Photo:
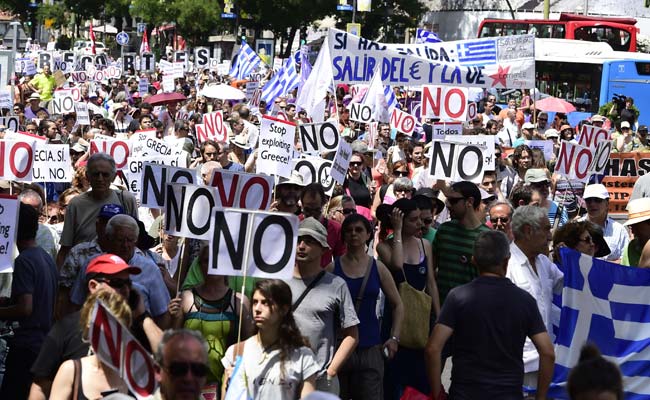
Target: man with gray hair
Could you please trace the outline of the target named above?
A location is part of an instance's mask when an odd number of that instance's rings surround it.
[[[115,190],[110,187],[116,175],[116,167],[115,160],[109,155],[105,153],[95,153],[88,159],[86,172],[86,176],[92,189],[73,198],[67,206],[65,220],[60,242],[61,247],[56,259],[57,266],[61,267],[67,255],[73,246],[82,242],[92,241],[96,236],[95,221],[102,206],[106,204],[117,204],[124,208],[125,212],[136,218],[138,210],[135,197],[130,192],[123,190]]]
[[[155,376],[160,385],[160,398],[164,400],[196,400],[201,398],[201,389],[205,386],[208,369],[208,344],[198,331],[186,329],[166,330],[155,352],[156,369]]]
[[[471,282],[452,289],[447,296],[425,350],[427,371],[434,399],[439,398],[444,390],[441,384],[441,354],[444,346],[453,333],[453,362],[450,392],[452,398],[478,399],[483,398],[521,399],[524,367],[520,357],[525,341],[531,340],[540,355],[540,372],[538,378],[536,399],[545,399],[552,375],[554,364],[554,350],[549,336],[533,298],[505,277],[510,257],[509,241],[504,233],[497,231],[484,231],[477,236],[473,251],[473,262],[478,268],[480,275]]]
[[[512,219],[512,229],[514,241],[510,246],[511,255],[506,276],[517,286],[527,291],[536,301],[540,313],[547,330],[553,340],[552,327],[552,303],[553,293],[561,291],[563,284],[563,274],[558,268],[548,257],[549,243],[552,239],[550,222],[545,208],[533,206],[521,206],[515,210]],[[523,357],[525,373],[524,384],[529,387],[535,387],[537,380],[537,371],[540,371],[540,357],[532,342],[528,339],[524,347]]]
[[[488,215],[491,226],[494,229],[504,232],[511,243],[514,239],[511,225],[514,209],[509,201],[505,200],[498,200],[489,205],[488,211]]]
[[[170,296],[158,267],[151,258],[147,257],[140,251],[136,251],[136,245],[139,234],[139,228],[135,219],[128,215],[119,214],[112,217],[108,222],[105,228],[106,248],[102,247],[105,252],[119,256],[131,266],[139,268],[142,272],[133,277],[133,282],[138,284],[143,298],[145,308],[153,318],[157,325],[163,328],[168,327],[170,320],[167,311]],[[82,305],[86,298],[86,290],[84,290],[86,279],[85,269],[83,267],[77,276],[71,295],[72,304]]]
[[[228,142],[219,143],[220,148],[217,157],[217,161],[219,162],[223,169],[229,170],[237,172],[244,172],[244,166],[241,164],[233,162],[229,157],[231,150],[230,145],[231,146]]]
[[[57,243],[59,242],[59,237],[55,229],[49,225],[39,222],[36,237],[36,241],[37,245],[47,252],[51,256],[53,261],[56,260],[58,249]],[[18,199],[21,203],[31,206],[38,212],[39,216],[43,214],[43,198],[34,190],[30,189],[26,189],[19,194]]]

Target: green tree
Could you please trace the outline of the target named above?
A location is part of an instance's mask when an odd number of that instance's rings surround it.
[[[419,21],[427,10],[424,4],[419,0],[375,0],[372,4],[372,12],[356,13],[357,17],[355,22],[361,23],[361,35],[365,38],[376,40],[387,43],[403,43],[406,31],[409,29],[417,27]],[[345,25],[351,21],[351,12],[346,12],[343,17],[337,25],[340,29],[345,29]]]
[[[46,4],[42,5],[37,9],[36,13],[38,22],[44,24],[49,20],[51,23],[52,27],[59,27],[64,25],[67,23],[67,19],[66,14],[67,10],[66,6],[62,3],[56,3],[52,5]]]
[[[165,23],[175,21],[177,9],[171,0],[133,0],[131,3],[131,13],[132,15],[140,18],[150,26],[153,27],[159,26]]]
[[[338,0],[240,0],[239,5],[241,10],[249,14],[252,19],[240,21],[242,25],[255,29],[258,33],[265,29],[273,32],[276,39],[285,44],[279,56],[283,58],[288,57],[294,38],[301,27],[306,27],[315,21],[335,13]]]
[[[207,43],[207,36],[222,24],[220,16],[222,8],[215,0],[208,1],[202,0],[175,0],[170,7],[175,18],[178,32],[193,45],[199,45]]]

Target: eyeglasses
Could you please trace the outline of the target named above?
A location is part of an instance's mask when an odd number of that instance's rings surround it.
[[[509,222],[511,218],[507,217],[492,217],[491,216],[490,221],[493,224],[497,224],[501,222],[501,223],[505,224]]]
[[[538,121],[543,122],[547,122],[548,120],[549,119],[538,118]]]
[[[398,177],[408,177],[409,174],[408,171],[402,171],[397,170],[393,171],[393,176]]]
[[[580,242],[584,242],[590,244],[594,243],[593,238],[590,236],[588,236],[584,238],[579,238],[579,240]]]
[[[208,369],[207,365],[202,363],[197,363],[189,362],[185,363],[181,362],[174,362],[164,368],[174,377],[182,377],[186,375],[190,370],[194,376],[199,377],[203,377],[207,375]]]
[[[349,215],[358,213],[356,212],[358,211],[354,208],[350,209],[342,209],[341,212],[345,215]]]
[[[112,288],[116,289],[120,289],[126,287],[130,287],[132,283],[130,279],[114,278],[98,278],[100,279],[96,279],[96,281],[101,283],[105,283]]]
[[[362,165],[364,163],[360,162],[351,162],[348,164],[352,167],[358,167]]]

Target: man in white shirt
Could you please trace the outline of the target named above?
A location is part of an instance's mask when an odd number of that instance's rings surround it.
[[[624,250],[630,241],[628,232],[622,224],[613,220],[608,215],[609,200],[610,196],[605,186],[601,184],[592,184],[585,187],[583,198],[586,204],[587,214],[579,220],[587,220],[599,226],[603,229],[603,235],[605,240],[611,251],[604,259],[613,262],[619,262]]]
[[[511,109],[507,111],[507,118],[504,119],[503,124],[503,128],[497,133],[497,137],[503,146],[508,147],[514,147],[514,141],[518,138],[519,134],[519,130],[515,119],[516,117],[516,110]]]
[[[510,247],[511,254],[506,275],[514,284],[526,291],[535,298],[543,321],[546,326],[550,336],[554,340],[552,323],[556,318],[559,322],[559,310],[553,312],[552,300],[554,291],[560,291],[563,284],[563,274],[558,268],[547,256],[551,239],[551,226],[545,208],[533,206],[522,206],[516,209],[512,217],[512,229],[514,240]],[[523,357],[525,375],[524,380],[524,386],[534,388],[537,381],[537,373],[539,369],[539,355],[532,342],[528,338],[524,346]]]

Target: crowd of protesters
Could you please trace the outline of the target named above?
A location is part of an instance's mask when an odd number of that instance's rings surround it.
[[[75,114],[50,115],[48,104],[56,90],[48,68],[18,87],[12,114],[19,117],[19,131],[44,136],[48,143],[69,144],[74,178],[68,183],[24,184],[2,180],[0,191],[19,195],[21,201],[14,273],[0,276],[0,288],[6,297],[0,316],[10,334],[2,342],[7,346],[0,399],[99,398],[111,390],[128,395],[125,381],[88,350],[87,336],[91,307],[99,298],[156,358],[161,399],[198,398],[203,390],[221,397],[233,373],[237,355],[243,355],[247,391],[254,399],[300,399],[315,391],[330,392],[344,399],[399,399],[408,387],[441,400],[448,390],[452,398],[523,398],[522,386],[537,387],[536,398],[545,398],[553,370],[551,300],[562,287],[563,272],[557,249],[562,246],[628,266],[650,267],[650,199],[640,194],[628,204],[629,220],[623,225],[608,216],[609,193],[603,184],[569,181],[552,172],[561,141],[572,141],[579,132],[559,112],[549,125],[548,113],[535,111],[532,100],[510,102],[499,110],[494,92],[481,95],[478,116],[467,124],[463,134],[496,135],[495,171],[486,171],[481,183],[435,181],[429,174],[432,132],[429,119],[410,137],[380,122],[374,144],[370,143],[366,125],[349,120],[350,89],[342,85],[329,96],[324,118],[337,120],[341,135],[354,149],[345,180],[329,197],[319,183],[307,184],[298,172],[276,184],[271,210],[300,215],[294,276],[289,282],[254,279],[242,294],[240,280],[208,274],[209,244],[166,234],[161,211],[141,208],[108,154],[89,154],[89,142],[98,134],[127,139],[138,130],[156,129],[158,137],[182,137],[189,167],[196,168],[207,183],[214,169],[254,172],[257,153],[247,140],[257,132],[261,116],[270,113],[301,125],[313,117],[296,110],[295,93],[254,108],[244,103],[201,96],[206,85],[223,79],[206,70],[176,80],[176,90],[188,99],[154,106],[146,101],[160,86],[159,76],[153,75],[148,94],[138,93],[138,76],[78,85],[91,113],[90,126],[78,125]],[[590,389],[608,391],[621,399],[620,374],[589,347],[568,384],[573,399]],[[616,151],[647,151],[647,127],[623,120],[610,126]],[[197,141],[195,127],[204,113],[222,110],[229,135],[228,142]],[[416,346],[403,344],[400,336],[414,319],[425,328],[429,341]],[[402,294],[406,286],[428,295],[428,307],[411,309]],[[549,160],[523,142],[534,139],[553,141],[554,157]],[[453,360],[451,387],[442,387],[440,375],[448,356]],[[611,386],[593,389],[589,375],[598,370]],[[407,110],[410,92],[395,89],[400,106]],[[583,123],[599,125],[611,121],[596,114]]]

